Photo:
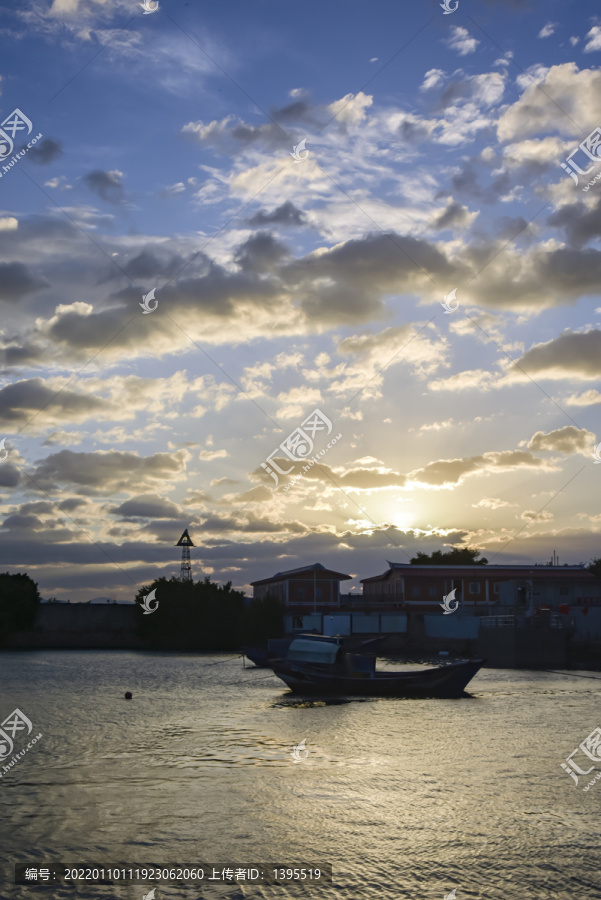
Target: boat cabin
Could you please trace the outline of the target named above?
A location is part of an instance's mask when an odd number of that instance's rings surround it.
[[[375,657],[347,651],[343,646],[344,637],[304,636],[295,639],[290,643],[285,659],[286,663],[292,663],[298,665],[322,666],[332,671],[342,671],[349,675],[356,674],[364,677],[375,672]]]

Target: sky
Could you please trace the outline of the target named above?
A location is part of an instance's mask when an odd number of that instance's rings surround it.
[[[0,569],[33,576],[43,597],[132,599],[141,585],[179,573],[178,537],[188,527],[193,542],[192,571],[250,592],[251,581],[316,561],[353,577],[342,589],[360,592],[360,579],[386,571],[386,561],[407,562],[418,551],[476,546],[491,563],[546,563],[556,549],[560,563],[586,563],[600,554],[601,404],[601,165],[601,15],[594,4],[498,0],[360,4],[261,0],[203,3],[192,0],[111,0],[27,0],[0,6],[0,300],[3,310],[0,334]]]

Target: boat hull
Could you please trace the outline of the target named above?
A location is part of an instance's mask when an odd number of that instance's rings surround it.
[[[370,675],[347,675],[321,671],[308,665],[295,665],[281,660],[271,661],[270,665],[274,672],[293,692],[305,695],[411,697],[459,697],[463,695],[466,687],[482,666],[484,659],[454,663],[429,669],[406,672],[376,672]]]
[[[269,668],[271,664],[271,658],[268,651],[260,648],[243,647],[243,653],[256,667],[263,668]]]

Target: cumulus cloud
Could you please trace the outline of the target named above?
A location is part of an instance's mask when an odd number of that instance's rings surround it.
[[[156,494],[148,494],[138,495],[109,510],[111,514],[117,515],[127,518],[173,519],[183,514],[179,506],[171,501]]]
[[[528,450],[539,451],[557,451],[567,455],[578,454],[589,456],[596,436],[586,429],[570,425],[547,433],[540,431],[536,432],[527,444]]]
[[[522,140],[534,134],[557,133],[584,138],[588,130],[594,128],[601,119],[601,71],[597,69],[585,69],[581,71],[575,63],[570,62],[554,66],[539,72],[533,72],[529,78],[523,77],[524,90],[520,98],[503,112],[498,121],[497,133],[500,141]],[[580,136],[581,128],[585,132]]]
[[[306,218],[304,213],[300,210],[290,201],[286,201],[275,209],[270,212],[263,210],[259,210],[254,216],[249,219],[249,224],[258,226],[271,225],[298,226],[302,226],[305,222]]]
[[[552,460],[543,460],[524,450],[508,450],[504,451],[489,451],[476,456],[436,460],[423,467],[401,474],[381,465],[367,467],[358,465],[342,469],[335,469],[323,463],[314,466],[302,476],[307,480],[315,480],[328,484],[340,485],[343,489],[370,490],[393,488],[441,490],[452,488],[462,484],[469,476],[511,472],[524,469],[546,473],[557,471],[557,466]],[[263,469],[256,469],[253,476],[266,478]],[[287,460],[275,458],[282,469]]]
[[[554,517],[552,513],[544,510],[539,512],[531,510],[527,510],[521,514],[521,518],[525,520],[530,522],[541,521],[551,521]]]
[[[228,450],[224,449],[214,451],[208,450],[204,450],[199,453],[199,460],[206,461],[211,461],[229,456]]]
[[[144,458],[133,452],[115,451],[76,452],[69,450],[62,450],[47,457],[35,466],[32,475],[34,482],[45,490],[56,490],[62,485],[76,486],[82,494],[92,496],[107,491],[122,491],[143,488],[152,488],[156,483],[181,478],[185,470],[185,464],[189,454],[183,450],[172,453],[157,453]]]
[[[589,389],[591,390],[585,391],[581,394],[574,394],[565,399],[564,401],[567,405],[578,406],[583,406],[596,405],[601,403],[601,393],[594,389]]]
[[[553,213],[548,219],[548,224],[554,227],[565,229],[566,236],[570,245],[579,248],[591,241],[601,237],[601,198],[598,198],[591,207],[581,203],[565,204]]]
[[[122,181],[123,173],[117,170],[107,171],[97,169],[84,175],[83,179],[89,189],[103,200],[112,204],[119,205],[125,203],[124,189]]]
[[[584,52],[586,53],[601,50],[601,26],[597,25],[590,29],[586,36],[587,42],[584,47]]]
[[[550,36],[554,33],[557,23],[548,22],[539,32],[538,35],[539,38],[545,38]]]
[[[478,212],[471,213],[467,207],[459,203],[451,201],[447,207],[433,218],[431,226],[437,230],[442,230],[455,227],[462,228],[469,227],[477,216]]]
[[[601,330],[593,329],[587,332],[577,333],[566,331],[559,337],[548,342],[536,345],[529,350],[517,361],[520,367],[531,375],[553,379],[593,380],[601,376]]]
[[[6,303],[15,304],[29,294],[36,292],[48,285],[46,281],[33,275],[28,267],[23,262],[12,262],[8,263],[0,263],[0,300]]]
[[[469,54],[474,52],[479,42],[469,34],[468,30],[460,26],[456,26],[452,28],[451,36],[447,39],[447,45],[452,49],[456,50],[462,56]]]
[[[62,147],[62,143],[49,138],[45,138],[40,142],[29,150],[27,156],[27,160],[40,165],[46,165],[51,163],[63,153]]]
[[[530,469],[545,472],[556,470],[556,466],[552,463],[542,460],[530,453],[519,450],[507,451],[489,451],[477,456],[447,460],[439,460],[412,472],[407,477],[408,481],[418,485],[434,487],[443,487],[459,484],[467,477],[471,475],[498,472],[509,472],[516,469]]]

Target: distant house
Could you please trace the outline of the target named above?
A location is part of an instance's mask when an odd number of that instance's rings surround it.
[[[582,566],[488,565],[417,565],[388,562],[389,569],[383,574],[362,579],[364,604],[396,603],[406,609],[424,612],[439,612],[442,598],[453,590],[462,607],[485,611],[490,606],[498,604],[517,606],[547,602],[552,598],[555,603],[573,603],[580,597],[597,595],[600,582]]]
[[[340,606],[340,581],[350,580],[352,576],[327,569],[319,563],[277,573],[271,577],[252,582],[254,600],[270,595],[277,598],[287,607],[299,610],[308,610],[326,607]]]

